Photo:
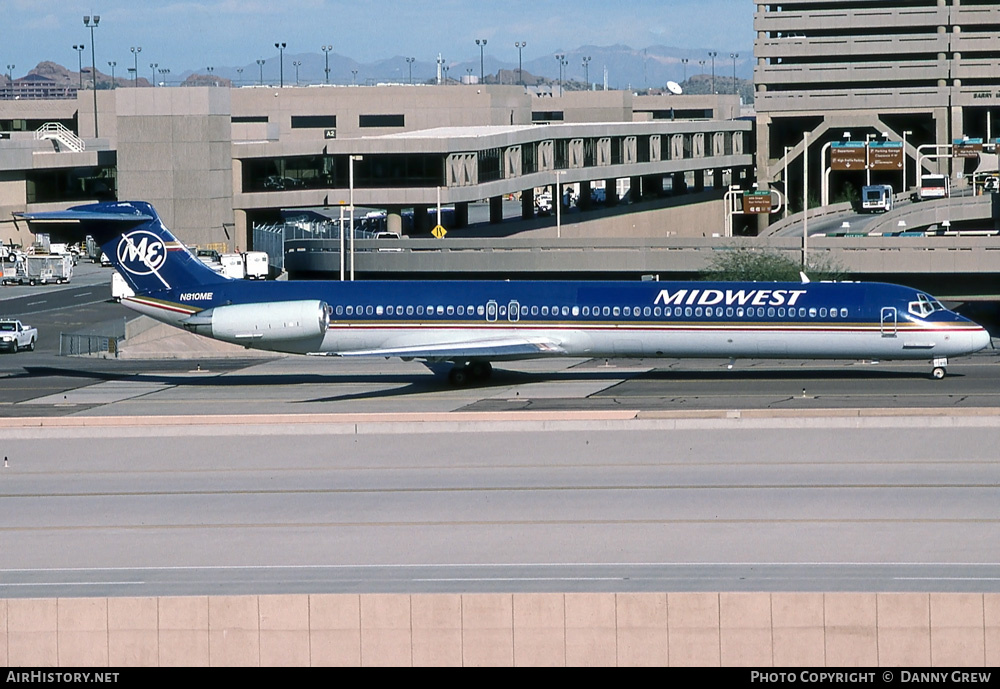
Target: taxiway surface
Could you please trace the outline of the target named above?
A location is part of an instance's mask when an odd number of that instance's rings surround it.
[[[1000,591],[1000,458],[1000,360],[995,349],[952,362],[947,379],[934,381],[923,363],[739,361],[732,371],[721,361],[556,360],[500,365],[489,384],[455,389],[417,363],[303,358],[151,360],[75,359],[55,355],[62,324],[101,322],[125,311],[79,284],[48,297],[42,291],[0,301],[5,313],[28,318],[44,335],[39,351],[0,356],[0,433],[5,461],[0,470],[0,597],[162,595],[223,593],[497,591]]]

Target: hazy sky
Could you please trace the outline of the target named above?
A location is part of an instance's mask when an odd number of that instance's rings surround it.
[[[174,74],[187,70],[204,70],[205,66],[236,66],[277,55],[274,42],[287,42],[286,55],[319,51],[322,45],[333,45],[333,52],[364,62],[404,55],[431,62],[440,51],[448,61],[478,59],[477,37],[487,39],[486,55],[516,62],[515,41],[526,41],[525,60],[585,45],[625,44],[637,49],[657,45],[691,49],[749,50],[753,42],[752,18],[755,5],[752,0],[628,0],[622,4],[606,0],[511,0],[492,2],[481,0],[161,0],[155,3],[144,0],[0,0],[0,67],[15,64],[14,77],[20,76],[45,59],[76,69],[77,57],[73,44],[85,43],[84,65],[90,62],[90,32],[83,24],[83,16],[97,14],[102,18],[95,34],[98,67],[106,72],[109,59],[123,67],[132,63],[131,46],[142,46],[140,65],[151,60],[170,66]]]

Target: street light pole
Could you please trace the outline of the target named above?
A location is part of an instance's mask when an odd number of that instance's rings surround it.
[[[111,69],[112,77],[112,89],[116,88],[115,68],[118,62],[114,61],[109,61],[108,64]]]
[[[299,68],[303,62],[297,60],[292,62],[295,69],[295,81],[297,87],[299,84]]]
[[[734,95],[738,94],[737,78],[736,73],[736,60],[740,55],[737,53],[731,53],[730,56],[733,61],[733,79],[734,83],[733,85],[734,91]]]
[[[870,149],[870,140],[875,136],[870,133],[866,133],[865,147],[866,163],[866,185],[871,185],[871,172]]]
[[[412,65],[415,60],[414,56],[405,58],[408,65],[409,78],[408,79],[409,84],[412,85]]]
[[[907,136],[912,134],[913,132],[909,130],[904,130],[902,134],[903,144],[902,169],[902,183],[901,192],[906,194],[907,188],[907,166],[906,162],[907,156],[907,152],[906,148],[907,144]]]
[[[804,131],[803,136],[803,220],[802,224],[803,228],[802,243],[802,268],[804,272],[808,266],[808,194],[809,190],[808,179],[808,155],[809,133]]]
[[[561,238],[561,217],[562,195],[561,177],[564,173],[564,171],[555,171],[556,182],[555,197],[553,200],[556,206],[557,234],[557,239]]]
[[[565,54],[556,54],[555,57],[559,64],[559,81],[558,79],[560,95],[561,96],[563,92],[562,77],[562,67],[565,56]]]
[[[524,84],[523,80],[522,63],[522,50],[526,45],[526,41],[517,41],[514,46],[518,49],[519,57],[519,64],[518,75],[519,84],[523,86]]]
[[[711,59],[712,69],[712,77],[711,81],[712,93],[714,95],[716,94],[715,83],[715,59],[718,55],[717,51],[710,51],[708,54]]]
[[[585,78],[587,86],[587,90],[590,90],[591,85],[589,79],[589,62],[593,59],[589,56],[582,57],[582,65],[585,69]]]
[[[158,67],[158,63],[150,63],[150,65],[152,76],[152,85],[155,89],[156,83],[156,68]]]
[[[283,87],[283,51],[286,47],[286,43],[277,43],[277,41],[274,45],[279,51],[279,87]]]
[[[790,196],[788,181],[788,155],[792,147],[786,145],[784,148],[784,163],[783,180],[784,192],[786,199]],[[788,214],[788,205],[786,202],[784,210],[783,218],[787,218]]]
[[[99,138],[98,118],[96,72],[96,56],[94,44],[94,31],[98,26],[100,19],[99,15],[93,15],[93,23],[91,23],[91,16],[83,16],[83,24],[90,29],[91,36],[92,58],[92,81],[94,93],[93,95],[95,126],[95,138]]]
[[[363,160],[363,155],[349,155],[349,225],[351,233],[350,238],[350,280],[354,282],[355,276],[355,248],[354,213],[355,208],[354,201],[354,165],[355,161]]]
[[[258,65],[260,71],[259,78],[259,82],[262,87],[263,83],[263,65],[267,62],[263,59],[257,59],[256,62]]]
[[[133,54],[134,58],[134,88],[138,87],[137,86],[138,72],[138,55],[142,50],[141,46],[139,47],[131,47],[130,49]]]
[[[484,83],[484,50],[487,43],[487,39],[475,39],[476,45],[480,47],[481,55],[481,74],[480,83]]]
[[[82,52],[86,47],[82,44],[78,45],[73,45],[73,49],[78,52],[78,60],[79,82],[79,90],[83,90],[82,62]]]
[[[321,50],[324,52],[325,58],[325,83],[329,86],[329,75],[330,71],[329,64],[329,53],[332,49],[332,45],[321,46]]]

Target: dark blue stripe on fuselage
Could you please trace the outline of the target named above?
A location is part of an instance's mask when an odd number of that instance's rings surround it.
[[[895,308],[901,321],[919,293],[911,288],[882,283],[807,283],[633,282],[526,281],[522,282],[449,281],[445,282],[405,281],[314,282],[310,281],[270,282],[236,281],[154,293],[149,296],[201,309],[225,305],[271,301],[322,300],[334,308],[352,306],[352,317],[359,319],[358,306],[384,321],[411,321],[413,314],[397,313],[397,306],[424,306],[422,320],[456,320],[456,310],[448,311],[447,307],[479,307],[495,301],[498,309],[506,309],[513,300],[521,307],[538,307],[538,311],[521,317],[536,321],[565,321],[564,307],[569,308],[574,321],[647,321],[656,307],[682,308],[683,319],[708,322],[729,320],[727,306],[758,322],[815,322],[820,314],[837,308],[836,321],[881,323],[883,307]],[[937,311],[930,320],[967,322],[963,318],[949,311]],[[464,319],[476,323],[486,320],[482,315],[464,313]],[[346,314],[334,315],[334,320],[351,320]],[[394,306],[392,315],[385,313],[385,306]],[[712,316],[704,315],[706,306],[712,307]],[[498,320],[507,321],[507,315],[499,315]],[[446,307],[443,313],[438,313],[438,306]],[[745,314],[752,306],[754,315]],[[584,306],[590,313],[581,314]]]

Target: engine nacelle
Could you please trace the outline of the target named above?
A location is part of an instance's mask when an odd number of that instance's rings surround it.
[[[200,312],[182,322],[184,327],[197,333],[216,339],[245,345],[249,347],[323,337],[329,325],[330,309],[326,303],[318,300],[275,302],[220,306]]]

